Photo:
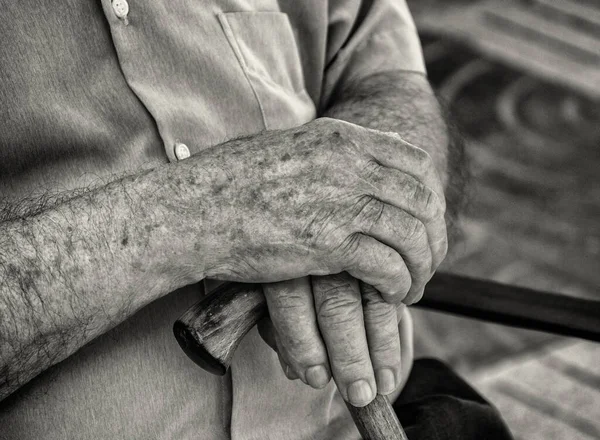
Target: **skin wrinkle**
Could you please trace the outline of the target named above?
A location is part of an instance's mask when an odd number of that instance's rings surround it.
[[[336,104],[326,111],[325,115],[354,122],[363,126],[387,132],[396,132],[405,140],[426,150],[436,159],[436,167],[442,176],[446,174],[446,147],[448,136],[440,107],[426,79],[422,74],[397,71],[377,73],[365,79],[358,80],[346,86],[335,99]]]
[[[434,94],[424,75],[416,72],[391,71],[376,74],[349,84],[336,94],[335,105],[325,111],[324,115],[346,120],[371,128],[398,133],[402,138],[428,152],[432,157],[445,185],[446,211],[445,215],[448,231],[449,249],[458,238],[461,232],[457,225],[459,214],[467,209],[468,200],[469,166],[465,151],[463,139],[444,100]]]
[[[464,182],[460,177],[464,174],[461,170],[464,165],[462,147],[455,139],[449,137],[447,128],[444,123],[443,113],[425,76],[401,71],[390,71],[369,76],[343,86],[334,93],[334,105],[325,111],[322,116],[336,118],[381,131],[398,133],[401,138],[421,148],[429,153],[442,179],[449,206],[446,212],[447,223],[452,225],[459,210],[458,206],[464,194]],[[369,309],[365,311],[366,319],[376,321],[391,316],[390,307],[378,310],[379,303],[367,302]],[[336,280],[334,276],[323,278],[333,284],[332,297],[338,292],[344,294],[350,288],[342,282]],[[425,232],[423,228],[419,230],[415,221],[411,230],[404,231],[407,236]],[[358,234],[353,234],[344,242],[345,246],[352,247],[357,241]],[[362,212],[372,203],[368,200],[364,202],[356,201],[358,212]],[[363,217],[372,218],[371,214],[381,216],[383,210],[368,209]],[[376,168],[370,171],[366,169],[365,183],[374,185],[367,174],[376,174]],[[427,198],[430,206],[434,192],[427,192]],[[348,341],[348,350],[353,350],[353,341]],[[334,310],[330,318],[340,319]],[[345,343],[336,335],[336,341],[340,344]],[[386,347],[384,334],[383,343],[378,350]],[[284,332],[285,339],[294,339]],[[347,324],[352,326],[353,322],[349,317]],[[346,365],[347,359],[337,359]],[[316,218],[310,221],[320,224]],[[350,142],[360,142],[359,138]],[[375,165],[381,166],[375,159]],[[338,307],[343,312],[345,307]],[[379,184],[385,183],[381,178]],[[451,136],[456,133],[450,130]]]
[[[92,268],[103,269],[94,255],[100,251],[81,236],[77,236],[80,229],[67,222],[67,217],[93,220],[96,213],[96,222],[103,223],[111,221],[113,207],[108,199],[102,204],[106,211],[100,213],[91,207],[97,203],[92,194],[85,194],[78,190],[71,193],[82,202],[84,206],[70,205],[53,211],[54,215],[42,228],[39,216],[52,205],[60,206],[65,199],[65,194],[50,195],[13,205],[12,209],[3,209],[3,226],[12,225],[2,236],[3,246],[0,261],[4,262],[21,259],[19,266],[10,263],[2,264],[0,308],[3,318],[0,323],[3,368],[3,383],[11,388],[29,379],[37,369],[34,364],[40,362],[52,364],[65,357],[65,352],[70,352],[74,337],[70,325],[66,327],[59,325],[57,321],[75,322],[81,338],[85,340],[90,333],[97,334],[95,328],[105,328],[91,322],[97,318],[87,317],[81,311],[89,308],[88,296],[72,283],[83,271],[76,265],[68,265],[67,260],[76,252],[89,256],[85,259]],[[56,284],[58,290],[71,292],[64,301],[55,297],[49,302],[49,297],[41,292],[39,285]],[[111,240],[106,235],[95,241],[114,258]],[[106,319],[115,315],[105,302],[99,302],[97,311]],[[109,327],[122,320],[118,318],[107,319]],[[106,269],[103,276],[111,283],[110,273]],[[94,228],[86,228],[86,234],[93,235]],[[42,272],[39,267],[54,268]],[[0,396],[4,395],[6,388],[1,388]],[[19,248],[19,254],[10,253]],[[122,190],[125,200],[130,199]],[[61,237],[60,241],[48,237]],[[141,234],[143,244],[147,239]],[[16,316],[15,312],[20,310],[21,315]],[[124,308],[129,308],[125,299]],[[108,255],[104,251],[103,259]],[[26,307],[19,306],[20,301]]]
[[[81,189],[70,194],[46,195],[36,199],[8,203],[0,223],[0,234],[11,237],[0,252],[0,268],[14,261],[21,272],[35,266],[40,273],[1,274],[0,313],[10,319],[0,321],[0,337],[15,336],[14,347],[2,339],[1,370],[6,373],[0,382],[10,382],[10,387],[0,388],[1,399],[54,363],[63,359],[149,302],[179,287],[212,275],[227,279],[257,279],[268,272],[280,270],[280,276],[290,273],[290,267],[278,268],[273,263],[294,257],[296,265],[321,263],[326,269],[304,266],[302,270],[325,274],[355,251],[360,241],[358,234],[343,235],[343,228],[350,220],[350,214],[333,225],[328,225],[336,197],[333,188],[346,188],[350,176],[332,176],[323,172],[323,160],[330,156],[333,163],[351,160],[357,153],[349,148],[355,128],[342,122],[317,120],[302,128],[263,133],[217,146],[181,163],[166,165],[130,176],[124,176],[103,186]],[[259,217],[247,184],[261,182],[254,186],[278,195],[256,172],[268,168],[268,178],[294,188],[299,193],[296,204],[271,198],[286,229],[260,231],[257,224],[243,220]],[[288,246],[311,218],[323,214],[322,224],[312,223],[309,247],[304,240],[294,247]],[[305,166],[296,174],[327,177],[326,184],[302,180],[302,184],[292,185],[290,166]],[[30,275],[37,292],[24,291],[18,279]],[[312,201],[306,193],[326,199],[321,211],[311,210]],[[227,235],[232,224],[240,231],[240,239],[227,244]],[[328,143],[334,141],[343,146],[334,160]],[[215,185],[225,185],[221,192],[235,197],[214,198]],[[276,234],[277,241],[259,247],[264,236]],[[45,314],[34,300],[40,294],[44,299]],[[325,236],[317,250],[315,229]],[[294,223],[287,211],[292,207],[300,220]],[[127,229],[128,246],[122,247],[124,225]],[[290,142],[298,131],[300,142]],[[340,254],[336,264],[330,254]],[[197,248],[199,237],[203,239],[203,247]],[[291,160],[279,162],[288,153]],[[24,301],[32,301],[31,306],[24,306]],[[176,265],[170,261],[190,263]]]

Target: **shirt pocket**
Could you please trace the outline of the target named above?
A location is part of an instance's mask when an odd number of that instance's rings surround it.
[[[293,30],[287,14],[279,12],[231,12],[218,14],[218,18],[228,41],[238,60],[242,70],[258,102],[266,129],[285,129],[303,124],[315,118],[316,108],[305,88],[301,61]]]

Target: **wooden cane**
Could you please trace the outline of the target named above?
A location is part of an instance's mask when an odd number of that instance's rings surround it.
[[[458,275],[437,272],[427,285],[423,299],[415,306],[501,324],[541,331],[600,342],[600,301],[581,298],[549,292],[520,287]],[[600,298],[600,289],[597,293]]]
[[[223,376],[229,367],[235,351],[242,339],[253,326],[267,314],[266,300],[259,284],[226,283],[220,286],[189,309],[175,322],[173,331],[180,345],[186,354],[197,364],[209,372]],[[378,394],[373,401],[364,407],[356,407],[346,403],[352,417],[363,439],[368,440],[408,440],[406,435],[387,397]]]

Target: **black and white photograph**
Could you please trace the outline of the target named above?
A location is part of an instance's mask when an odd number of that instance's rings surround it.
[[[600,440],[600,0],[0,0],[0,440]]]

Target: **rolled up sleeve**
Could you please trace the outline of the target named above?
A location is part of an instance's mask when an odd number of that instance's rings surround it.
[[[321,109],[328,105],[332,94],[336,89],[351,81],[355,81],[375,73],[393,70],[404,70],[425,73],[425,68],[422,51],[415,25],[405,0],[330,0],[325,73],[321,99]]]

